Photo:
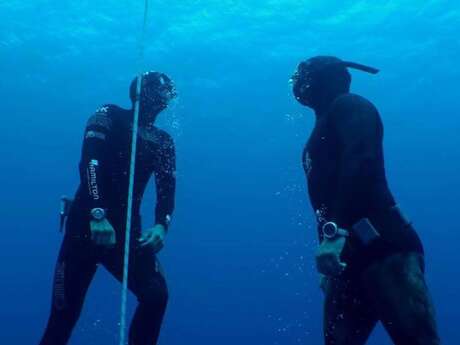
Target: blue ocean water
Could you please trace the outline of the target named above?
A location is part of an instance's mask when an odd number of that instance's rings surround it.
[[[268,345],[321,344],[322,296],[312,261],[317,242],[313,216],[306,195],[305,180],[300,162],[301,152],[314,122],[312,113],[294,102],[287,81],[300,60],[315,55],[332,55],[376,66],[382,70],[376,77],[354,71],[353,91],[369,98],[379,107],[384,121],[387,171],[392,190],[417,227],[426,247],[427,277],[437,308],[439,325],[444,344],[455,344],[460,338],[457,321],[460,317],[459,287],[458,222],[460,192],[459,99],[460,6],[453,1],[433,0],[320,1],[316,0],[185,0],[151,1],[151,13],[146,44],[146,67],[168,73],[176,82],[180,98],[160,119],[160,125],[172,134],[177,142],[178,166],[177,208],[166,246],[160,256],[166,271],[171,296],[160,344],[261,344]],[[1,279],[0,344],[37,344],[45,325],[50,305],[52,274],[62,235],[57,232],[59,197],[73,193],[78,183],[77,167],[84,124],[92,112],[101,104],[114,103],[128,107],[127,87],[136,72],[137,45],[142,19],[143,0],[28,1],[0,0],[0,90],[2,105],[0,146],[2,191],[0,195],[2,234],[0,244]],[[71,344],[103,345],[117,343],[120,286],[101,268],[92,286]],[[151,223],[154,194],[151,188],[143,204],[145,225]],[[381,345],[391,344],[386,334],[379,327],[368,344]]]

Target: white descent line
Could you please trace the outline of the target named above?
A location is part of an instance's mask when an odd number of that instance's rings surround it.
[[[136,99],[134,105],[134,114],[132,132],[131,155],[130,163],[128,196],[125,241],[124,256],[123,277],[121,301],[120,326],[120,334],[119,345],[126,345],[126,317],[128,286],[128,280],[130,249],[130,238],[132,213],[133,197],[134,181],[136,161],[137,138],[138,132],[140,99],[142,80],[143,77],[145,41],[148,19],[149,0],[145,0],[144,15],[142,33],[139,44],[139,52],[138,71],[136,93]]]

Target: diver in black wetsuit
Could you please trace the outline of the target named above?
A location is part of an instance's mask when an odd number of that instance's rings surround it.
[[[347,66],[374,74],[379,71],[369,67],[325,56],[312,58],[300,64],[292,79],[294,95],[299,102],[315,110],[316,120],[314,129],[306,145],[303,156],[303,163],[307,179],[310,199],[317,216],[320,244],[316,258],[318,270],[321,275],[321,285],[325,292],[324,332],[326,345],[358,345],[365,344],[376,323],[381,321],[396,345],[436,345],[440,343],[435,322],[434,311],[424,277],[424,255],[422,245],[414,229],[399,210],[388,187],[385,174],[382,142],[383,138],[383,126],[378,112],[372,103],[360,96],[349,93],[351,78]]]
[[[66,344],[79,317],[87,289],[96,271],[97,265],[101,264],[121,282],[123,273],[124,232],[126,220],[133,114],[134,110],[125,110],[113,105],[107,105],[98,109],[89,120],[85,131],[80,166],[81,183],[69,212],[65,235],[57,263],[55,272],[51,315],[40,345],[62,345]],[[169,101],[176,96],[173,82],[165,75],[154,71],[143,74],[140,93],[139,131],[133,201],[132,244],[128,286],[136,296],[139,303],[132,322],[129,335],[129,345],[156,345],[168,297],[166,283],[155,255],[162,248],[175,203],[175,152],[173,140],[168,134],[153,125],[158,114],[167,107]],[[147,184],[153,173],[155,175],[157,198],[155,226],[141,232],[140,204]],[[131,84],[130,95],[134,105],[136,97],[136,78]]]

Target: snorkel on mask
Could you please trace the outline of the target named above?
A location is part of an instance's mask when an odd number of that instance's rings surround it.
[[[357,63],[342,60],[335,57],[323,56],[317,56],[309,59],[299,64],[296,71],[290,80],[293,90],[294,95],[297,101],[305,106],[314,107],[320,95],[328,92],[333,95],[334,93],[338,94],[348,92],[351,81],[351,76],[347,68],[355,69],[376,75],[380,71],[375,68]]]

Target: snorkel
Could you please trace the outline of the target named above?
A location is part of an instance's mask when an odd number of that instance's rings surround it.
[[[323,112],[327,107],[338,95],[349,92],[351,81],[351,76],[347,68],[359,70],[371,74],[376,74],[380,71],[373,67],[350,61],[344,61],[335,57],[329,56],[316,56],[300,63],[291,79],[294,96],[298,102],[313,109],[318,113]]]
[[[365,65],[353,62],[347,61],[343,61],[342,64],[344,67],[358,70],[372,74],[377,74],[381,71],[379,69]]]

